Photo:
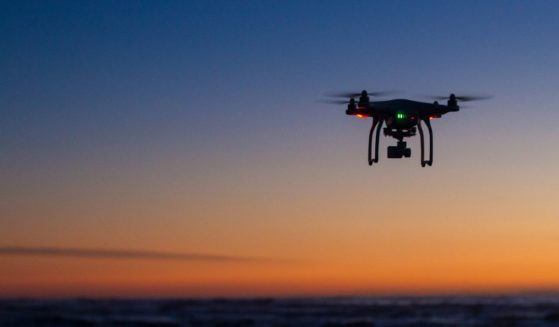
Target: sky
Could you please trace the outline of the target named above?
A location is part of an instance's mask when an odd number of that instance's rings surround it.
[[[559,289],[559,210],[557,206],[559,122],[559,1],[267,1],[0,1],[0,297],[107,297],[215,297],[493,293]],[[435,143],[433,167],[420,168],[418,138],[410,139],[411,159],[386,159],[386,146],[396,144],[394,139],[381,138],[381,163],[369,168],[366,155],[370,121],[344,115],[345,107],[320,103],[326,90],[403,90],[399,97],[422,100],[426,94],[475,93],[495,95],[491,100],[468,103],[468,107],[433,121]],[[145,257],[117,258],[124,251],[186,255],[187,260],[151,260]],[[85,248],[108,256],[79,255]],[[34,253],[8,250],[13,247],[39,249]],[[52,255],[52,249],[67,249],[66,255]]]

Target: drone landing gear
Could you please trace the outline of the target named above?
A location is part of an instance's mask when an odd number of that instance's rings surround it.
[[[427,165],[432,166],[433,160],[433,137],[432,128],[429,119],[423,119],[417,122],[418,130],[420,135],[421,157],[421,166],[424,167]],[[429,160],[424,160],[424,136],[421,124],[422,120],[424,122],[428,129],[429,133],[429,141],[430,147],[429,156]]]
[[[383,121],[382,119],[373,118],[373,121],[369,136],[368,158],[368,161],[370,166],[374,163],[378,163],[378,159],[380,130],[382,129]],[[376,127],[375,144],[375,155],[374,160],[371,155],[372,153],[372,141],[373,133],[375,130]]]

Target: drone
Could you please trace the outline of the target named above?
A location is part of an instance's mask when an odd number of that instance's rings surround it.
[[[488,99],[492,97],[487,95],[479,95],[457,96],[453,93],[448,96],[439,96],[429,97],[437,101],[430,103],[406,99],[397,99],[381,101],[370,101],[369,96],[382,96],[390,92],[368,92],[364,89],[361,93],[344,92],[327,94],[328,96],[342,98],[349,98],[349,100],[325,100],[329,103],[340,104],[347,104],[346,114],[360,118],[372,118],[372,126],[369,133],[368,154],[368,162],[370,166],[379,161],[379,137],[384,122],[388,126],[383,129],[384,135],[392,137],[397,140],[396,146],[387,146],[387,157],[391,159],[411,158],[411,150],[403,139],[415,136],[418,130],[420,137],[421,159],[421,167],[432,166],[433,162],[433,136],[431,120],[439,118],[450,112],[456,112],[460,110],[459,101],[463,102]],[[425,138],[422,123],[426,126],[429,133],[429,159],[425,161]],[[375,138],[374,159],[372,155],[372,148],[373,134]],[[438,100],[447,100],[446,105],[439,104]],[[354,99],[359,96],[358,102]]]

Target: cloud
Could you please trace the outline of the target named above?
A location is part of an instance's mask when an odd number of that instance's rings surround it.
[[[253,262],[276,261],[286,261],[267,258],[233,256],[209,254],[189,253],[180,253],[153,251],[137,250],[107,249],[64,248],[50,247],[30,247],[4,246],[0,248],[0,256],[6,255],[15,256],[34,256],[57,257],[85,258],[92,259],[98,258],[111,259],[159,260],[188,261],[223,262]]]

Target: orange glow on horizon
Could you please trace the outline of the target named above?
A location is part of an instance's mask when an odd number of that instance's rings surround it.
[[[262,262],[223,261],[209,262],[67,258],[39,256],[0,256],[0,297],[63,297],[86,296],[174,297],[368,295],[509,292],[529,290],[555,290],[559,288],[559,222],[557,218],[555,161],[522,161],[523,165],[534,168],[521,174],[503,157],[491,156],[492,162],[473,160],[466,166],[462,162],[478,151],[479,144],[439,137],[439,153],[461,154],[438,157],[441,164],[430,170],[420,168],[417,161],[384,161],[382,166],[370,168],[352,155],[364,153],[366,131],[358,131],[341,144],[349,144],[348,154],[331,159],[333,147],[320,138],[307,138],[319,151],[308,152],[311,146],[278,148],[278,153],[255,147],[247,157],[232,152],[203,154],[186,158],[173,152],[161,157],[149,156],[139,163],[102,158],[97,162],[72,162],[52,168],[36,179],[20,182],[19,174],[6,181],[19,187],[4,188],[2,207],[3,220],[0,232],[3,245],[72,248],[136,249],[175,253],[204,253],[230,257],[265,258]],[[352,139],[363,141],[353,147]],[[270,146],[265,138],[261,145]]]

